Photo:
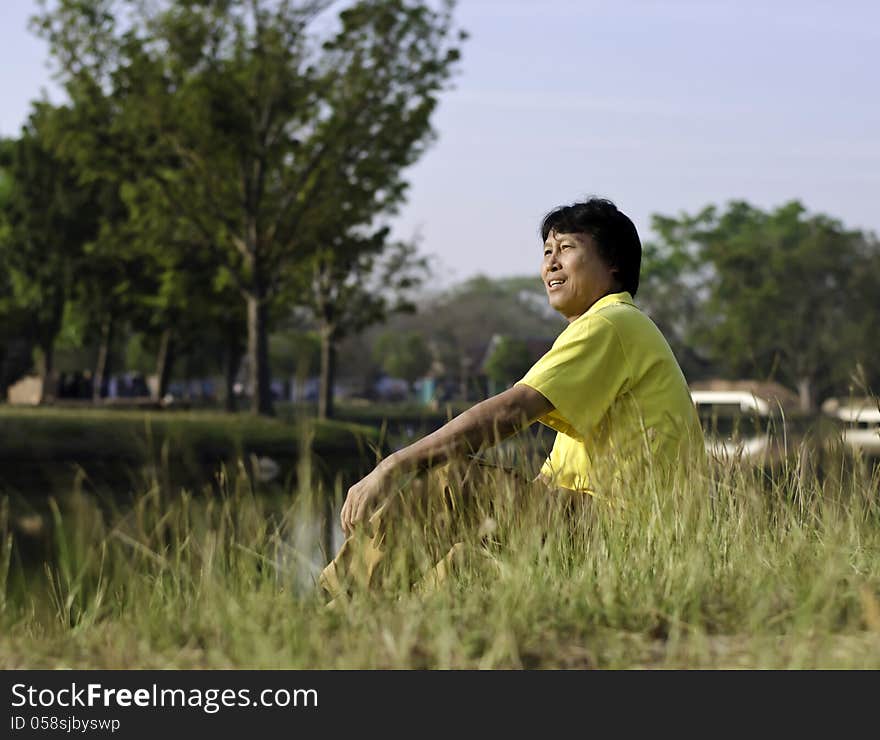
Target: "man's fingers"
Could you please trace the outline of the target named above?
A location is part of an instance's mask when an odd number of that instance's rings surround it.
[[[372,507],[374,496],[361,485],[357,485],[352,487],[349,491],[340,513],[340,520],[343,531],[346,536],[350,536],[358,523],[365,519]]]
[[[342,509],[341,518],[343,531],[346,536],[350,536],[353,530],[354,525],[358,520],[356,514],[356,510],[358,497],[349,492]]]
[[[363,499],[357,502],[356,506],[353,511],[352,516],[352,523],[355,524],[361,521],[362,517],[363,509]]]
[[[361,495],[352,501],[352,505],[349,512],[349,517],[350,525],[352,528],[360,522],[365,519],[369,506],[368,497]]]

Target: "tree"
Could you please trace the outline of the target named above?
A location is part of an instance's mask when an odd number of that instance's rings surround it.
[[[123,196],[129,213],[130,247],[150,261],[156,282],[155,291],[143,295],[136,312],[136,327],[149,337],[156,354],[157,398],[164,398],[176,359],[189,360],[191,355],[220,357],[219,367],[225,376],[227,412],[235,410],[234,384],[244,351],[245,313],[234,283],[217,257],[217,250],[203,243],[203,236],[186,221],[168,218],[163,197],[157,188],[142,185],[123,188]]]
[[[55,108],[38,103],[21,140],[22,161],[18,200],[32,204],[23,210],[31,214],[30,220],[20,218],[22,227],[34,235],[43,229],[39,243],[32,241],[34,258],[22,252],[22,259],[42,267],[43,280],[29,274],[27,281],[33,291],[47,285],[38,301],[47,316],[43,356],[51,367],[50,338],[57,335],[62,315],[73,316],[84,326],[84,340],[98,343],[93,386],[95,400],[103,394],[117,335],[126,325],[148,322],[156,303],[150,300],[158,289],[159,279],[156,256],[143,248],[143,236],[137,232],[124,199],[127,172],[118,153],[119,145],[114,133],[119,127],[121,98],[105,94],[97,80],[98,70],[92,76],[84,73],[69,80],[70,105]]]
[[[743,201],[733,201],[724,212],[709,207],[696,216],[666,220],[681,245],[687,245],[702,273],[691,289],[704,300],[701,311],[708,317],[696,333],[720,366],[733,373],[775,377],[797,388],[803,411],[815,410],[817,398],[840,387],[844,378],[850,377],[859,358],[866,358],[866,348],[874,345],[864,307],[877,304],[877,285],[862,276],[877,269],[878,242],[859,231],[845,229],[839,221],[822,214],[811,215],[795,200],[767,213]]]
[[[15,293],[6,250],[11,247],[9,217],[14,185],[10,169],[15,153],[17,142],[12,139],[0,139],[0,398],[5,398],[8,386],[30,369],[33,342],[30,333],[30,317],[28,311],[20,303]]]
[[[489,356],[486,361],[485,371],[491,381],[505,388],[523,376],[534,363],[529,352],[527,344],[522,340],[509,337],[496,335],[493,340]]]
[[[683,215],[678,219],[655,214],[652,218],[652,231],[658,237],[643,244],[638,301],[640,306],[658,326],[669,343],[686,377],[691,380],[714,374],[715,368],[711,359],[712,349],[700,338],[706,335],[708,317],[705,306],[713,273],[703,253],[697,236],[704,221],[714,211],[705,209],[693,216]]]
[[[880,314],[880,241],[874,233],[866,233],[856,240],[858,268],[851,274],[847,292],[853,296],[853,306],[847,320],[839,329],[844,335],[843,342],[852,349],[851,362],[839,364],[837,374],[834,380],[839,392],[846,395],[880,396],[880,358],[876,352],[877,318]]]
[[[430,349],[422,334],[415,332],[397,332],[389,331],[380,335],[375,344],[373,354],[374,359],[389,376],[405,379],[411,384],[423,376],[430,370],[433,359]]]
[[[328,236],[327,247],[319,249],[313,261],[311,291],[300,294],[308,297],[317,322],[321,344],[321,375],[319,395],[319,418],[331,418],[333,414],[333,393],[336,371],[337,344],[349,334],[356,333],[394,313],[414,311],[415,307],[408,299],[409,293],[420,284],[427,268],[424,258],[417,258],[414,245],[399,242],[389,243],[387,229],[381,229],[370,236],[343,235],[335,238]]]
[[[302,331],[296,328],[290,328],[277,331],[270,336],[270,362],[274,376],[290,378],[294,377],[306,378],[319,372],[320,368],[321,343],[316,331]]]
[[[60,0],[56,9],[43,15],[40,25],[71,88],[94,86],[125,92],[120,141],[139,183],[150,182],[161,188],[168,210],[202,232],[202,244],[214,251],[247,304],[248,357],[253,379],[252,410],[271,414],[267,336],[271,305],[310,262],[328,223],[350,229],[369,227],[378,214],[391,212],[404,196],[402,170],[417,158],[430,139],[429,119],[459,53],[448,43],[451,33],[451,3],[434,12],[422,3],[405,0],[362,0],[340,14],[341,29],[321,45],[308,31],[312,22],[331,3],[257,0],[247,3],[162,3],[138,6],[146,14],[122,34],[115,27],[122,3]]]
[[[21,138],[9,145],[6,153],[8,164],[6,172],[12,186],[4,199],[4,228],[0,244],[3,265],[17,308],[25,314],[28,333],[39,350],[39,368],[43,383],[43,398],[51,396],[55,339],[58,335],[67,302],[73,299],[74,287],[89,244],[95,239],[99,229],[99,193],[94,187],[80,182],[77,171],[70,162],[57,155],[51,143],[51,132],[57,125],[61,111],[45,104],[37,104],[22,131]]]
[[[432,354],[433,362],[431,372],[445,387],[455,378],[461,386],[475,367],[465,365],[463,361],[473,360],[485,354],[485,349],[495,334],[545,339],[547,348],[564,327],[566,322],[547,303],[546,290],[537,275],[514,278],[492,279],[476,277],[440,293],[432,293],[424,286],[413,299],[418,311],[390,316],[382,325],[365,331],[363,337],[347,338],[340,347],[340,356],[349,359],[370,356],[372,347],[384,332],[417,332],[424,338]],[[370,364],[361,363],[359,377],[365,381]]]

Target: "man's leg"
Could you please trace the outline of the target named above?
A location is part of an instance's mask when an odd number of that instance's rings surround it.
[[[355,588],[372,588],[391,580],[408,587],[421,579],[421,585],[441,582],[470,553],[491,541],[494,527],[493,518],[500,497],[528,489],[530,483],[519,474],[491,466],[451,464],[439,467],[415,479],[406,491],[396,493],[371,516],[369,521],[344,542],[337,555],[320,575],[319,583],[331,598],[346,596]]]
[[[385,556],[385,543],[387,536],[388,520],[391,515],[387,510],[390,502],[386,503],[373,513],[365,527],[360,527],[344,541],[335,557],[324,569],[319,577],[319,584],[332,600],[348,596],[353,587],[369,588],[372,584],[375,575]],[[400,496],[399,491],[394,497]]]
[[[525,505],[533,503],[536,493],[540,496],[547,491],[543,485],[538,486],[517,471],[476,460],[469,465],[462,476],[448,480],[444,489],[446,509],[452,516],[446,520],[447,528],[441,543],[452,543],[441,559],[435,561],[416,585],[416,589],[423,593],[436,589],[457,571],[470,565],[489,562],[498,565],[497,555],[505,519],[520,512]]]

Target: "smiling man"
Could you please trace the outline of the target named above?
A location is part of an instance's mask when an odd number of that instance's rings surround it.
[[[370,474],[350,488],[341,513],[342,528],[347,536],[395,493],[393,482],[401,473],[431,468],[501,440],[538,421],[558,431],[555,443],[538,476],[549,490],[563,489],[586,496],[604,497],[616,479],[649,467],[653,475],[670,471],[691,452],[703,450],[702,430],[684,376],[666,340],[654,324],[633,302],[639,283],[641,244],[633,222],[608,200],[592,199],[552,210],[544,219],[541,228],[543,255],[541,274],[550,305],[569,322],[551,348],[515,386],[470,408],[438,430],[383,460]],[[332,593],[338,590],[339,572],[346,555],[346,545],[322,576],[322,584]],[[374,537],[374,559],[380,558],[385,539],[381,532]]]
[[[554,407],[538,420],[558,431],[554,446],[540,473],[543,480],[556,486],[598,494],[609,485],[608,476],[622,476],[628,466],[650,465],[654,474],[671,470],[686,453],[703,450],[703,435],[685,378],[665,338],[650,319],[635,306],[633,299],[638,289],[642,246],[632,221],[607,200],[596,199],[556,209],[546,216],[540,229],[544,243],[542,273],[550,304],[570,322],[551,348],[514,387],[528,387],[544,396]]]

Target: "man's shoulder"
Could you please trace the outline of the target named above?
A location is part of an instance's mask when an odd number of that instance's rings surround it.
[[[598,306],[587,314],[588,316],[608,318],[614,316],[614,317],[639,316],[646,316],[636,304],[630,299],[618,300]]]
[[[588,326],[584,326],[584,330],[595,336],[605,333],[616,338],[628,358],[640,365],[647,362],[675,360],[673,354],[664,335],[649,316],[632,303],[616,302],[603,307],[592,314],[592,323]]]
[[[606,318],[604,310],[585,313],[567,325],[557,338],[553,346],[561,346],[573,341],[591,340],[596,338],[597,334],[614,331],[614,321]]]
[[[584,341],[591,343],[614,337],[624,346],[636,345],[658,349],[665,345],[666,341],[659,329],[649,316],[633,303],[627,294],[620,294],[626,296],[627,300],[612,300],[595,307],[573,321],[561,332],[554,344],[555,349]]]
[[[629,335],[633,333],[659,333],[659,330],[649,316],[633,303],[629,302],[615,302],[602,307],[590,315],[596,325],[601,324],[620,333]]]
[[[653,325],[649,318],[633,305],[624,303],[612,303],[586,313],[571,322],[558,337],[556,344],[563,345],[571,341],[588,340],[595,340],[604,335],[610,336],[615,335],[620,338],[631,335],[634,331],[638,332],[640,327],[647,328],[647,324]]]

